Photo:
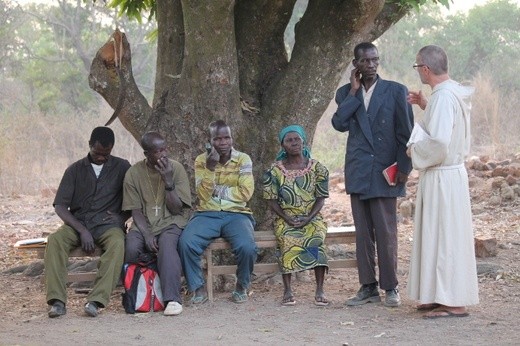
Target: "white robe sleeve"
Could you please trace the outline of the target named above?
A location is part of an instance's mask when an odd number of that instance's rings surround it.
[[[440,165],[444,161],[448,154],[448,149],[452,135],[455,109],[453,103],[449,102],[453,96],[447,91],[443,90],[439,90],[433,94],[427,106],[425,116],[425,129],[426,135],[424,139],[418,141],[411,146],[411,155],[413,168],[419,170],[423,170],[427,168]]]

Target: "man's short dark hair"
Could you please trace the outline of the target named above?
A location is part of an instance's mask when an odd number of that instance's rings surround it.
[[[114,133],[112,129],[108,127],[97,127],[92,130],[91,137],[90,136],[89,144],[90,146],[94,146],[96,142],[98,142],[105,148],[112,146],[115,144],[115,138]]]
[[[362,50],[363,51],[371,49],[376,49],[377,51],[377,48],[373,43],[369,42],[363,42],[358,44],[357,44],[354,49],[354,57],[356,60],[360,58],[359,57]]]
[[[211,122],[209,125],[210,138],[212,138],[214,134],[216,134],[217,133],[219,129],[224,128],[229,128],[229,127],[224,120],[218,120]]]

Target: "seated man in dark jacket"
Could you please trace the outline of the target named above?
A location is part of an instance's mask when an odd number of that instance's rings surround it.
[[[80,246],[86,253],[93,253],[97,244],[103,251],[99,261],[97,276],[92,290],[87,297],[88,301],[84,308],[86,314],[93,317],[97,316],[99,308],[107,306],[111,293],[118,283],[124,258],[124,224],[130,214],[121,212],[121,207],[123,192],[122,188],[125,175],[130,166],[129,161],[110,155],[115,141],[113,131],[107,127],[97,127],[92,132],[89,142],[90,151],[87,156],[68,167],[61,181],[53,204],[56,212],[64,223],[57,231],[49,236],[45,254],[45,273],[47,293],[46,298],[51,308],[47,315],[52,318],[66,314],[66,288],[68,256],[71,250]]]

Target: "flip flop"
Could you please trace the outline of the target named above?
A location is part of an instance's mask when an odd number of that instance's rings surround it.
[[[435,319],[442,318],[461,317],[466,317],[470,314],[466,312],[462,313],[455,313],[443,308],[443,309],[432,310],[432,312],[436,312],[443,313],[445,314],[433,315],[427,315],[429,314],[423,315],[424,320],[425,319]]]
[[[208,296],[204,295],[196,295],[194,294],[190,300],[190,303],[193,305],[200,305],[208,301]]]
[[[317,296],[316,295],[314,304],[317,306],[327,306],[331,303],[323,296]]]
[[[292,296],[287,299],[288,300],[284,299],[282,299],[282,301],[281,305],[284,306],[294,306],[296,303],[296,301],[295,301],[293,296]],[[286,300],[285,302],[284,300],[285,300]]]
[[[238,304],[246,302],[248,300],[247,291],[239,292],[235,290],[235,291],[232,292],[232,300],[233,302]]]
[[[441,306],[437,303],[430,303],[428,304],[421,304],[416,307],[416,310],[419,311],[427,311],[435,309]]]

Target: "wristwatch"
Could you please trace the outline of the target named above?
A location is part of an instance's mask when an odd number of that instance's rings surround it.
[[[173,191],[175,188],[175,184],[170,185],[172,186],[165,186],[165,190],[168,191]]]

